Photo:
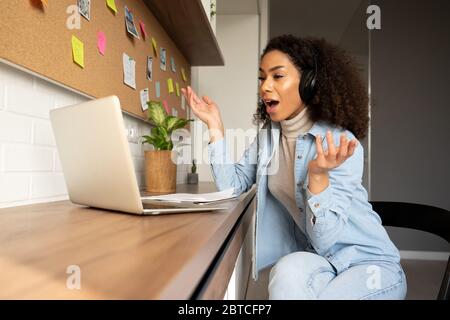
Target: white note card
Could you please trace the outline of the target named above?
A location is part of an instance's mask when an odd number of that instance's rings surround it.
[[[147,102],[149,101],[149,89],[147,88],[144,89],[140,91],[140,96],[141,106],[143,111],[146,111],[148,108]]]
[[[123,61],[124,79],[124,83],[134,89],[136,89],[135,73],[135,69],[136,61],[125,53],[123,53]]]

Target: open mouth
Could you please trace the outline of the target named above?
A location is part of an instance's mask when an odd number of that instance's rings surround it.
[[[270,113],[274,112],[279,104],[279,101],[275,100],[266,100],[265,102],[266,106],[266,110],[269,114]]]

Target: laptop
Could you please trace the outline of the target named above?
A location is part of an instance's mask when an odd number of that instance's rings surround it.
[[[117,96],[110,96],[70,106],[55,109],[50,111],[50,119],[70,200],[76,204],[134,214],[149,215],[173,213],[213,211],[223,209],[219,207],[211,207],[189,203],[162,203],[158,201],[146,201],[141,198],[130,150],[119,100]]]

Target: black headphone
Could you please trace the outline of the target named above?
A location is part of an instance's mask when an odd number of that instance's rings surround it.
[[[303,102],[307,105],[311,102],[316,92],[317,64],[317,60],[314,54],[314,68],[306,68],[302,70],[301,81],[300,80],[299,90],[300,96]]]

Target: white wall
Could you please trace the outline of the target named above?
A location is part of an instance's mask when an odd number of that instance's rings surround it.
[[[245,142],[250,143],[253,137],[249,131],[256,133],[256,128],[252,121],[257,105],[259,56],[260,46],[265,46],[267,41],[268,15],[268,6],[266,0],[262,0],[259,5],[260,11],[255,14],[217,14],[216,36],[225,61],[225,67],[192,67],[192,85],[198,91],[199,95],[207,95],[219,105],[224,124],[225,130],[236,129],[243,133],[248,132],[249,136],[246,141],[236,144],[234,149],[230,148],[232,159],[239,160],[247,146]],[[254,229],[250,227],[240,252],[224,299],[244,299],[251,268],[251,236]],[[201,129],[193,130],[194,150],[195,155],[201,154],[205,158],[207,144],[209,136],[206,132],[206,126],[201,124]],[[213,181],[209,164],[198,165],[199,179],[202,181]],[[228,140],[229,148],[233,142]],[[201,141],[203,134],[205,139]]]
[[[68,199],[64,177],[61,168],[49,119],[49,110],[56,108],[89,100],[83,96],[0,62],[0,208],[35,203]],[[145,188],[143,146],[139,143],[130,141],[130,147],[140,188]],[[139,136],[148,134],[150,126],[145,122],[124,114],[124,120],[126,128],[133,128]],[[186,179],[188,166],[178,166],[177,183],[183,183]],[[146,145],[146,149],[152,148]]]
[[[258,0],[258,9],[260,17],[259,30],[259,37],[260,41],[259,46],[259,51],[261,55],[263,51],[267,44],[269,40],[269,28],[270,18],[269,20],[270,11],[269,0]]]
[[[256,110],[258,85],[259,51],[259,15],[217,15],[216,36],[225,61],[225,67],[192,67],[192,85],[200,95],[207,95],[219,105],[225,129],[240,129],[244,131],[251,129],[256,133],[255,127],[252,123],[253,114]],[[194,130],[194,157],[202,154],[204,160],[208,139],[207,133],[202,144],[197,143],[199,137],[207,130],[203,124],[201,130]],[[198,166],[199,180],[204,181],[213,181],[209,165],[204,163]],[[247,146],[241,143],[233,153],[233,159],[238,160]]]

